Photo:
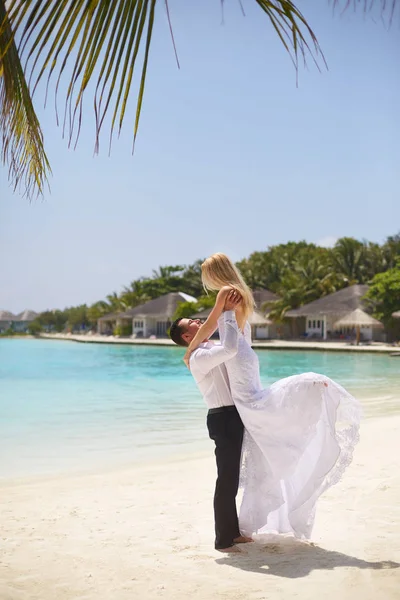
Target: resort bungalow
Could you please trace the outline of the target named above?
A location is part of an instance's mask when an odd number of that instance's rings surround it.
[[[13,330],[17,332],[27,332],[31,323],[40,315],[32,310],[26,310],[16,316],[13,325]]]
[[[16,318],[11,312],[3,310],[1,310],[0,313],[0,333],[4,333],[5,331],[11,327],[13,322]]]
[[[270,290],[264,289],[257,289],[252,291],[257,310],[253,314],[253,318],[250,318],[250,323],[252,326],[252,339],[258,340],[263,339],[278,339],[290,337],[290,328],[287,323],[281,324],[273,322],[268,318],[269,308],[264,305],[267,303],[276,301],[281,298]],[[254,320],[257,314],[263,315],[267,322],[264,325],[256,324]]]
[[[307,337],[326,339],[350,339],[356,336],[356,327],[349,322],[347,326],[345,318],[358,309],[365,312],[366,306],[363,298],[368,290],[368,286],[357,284],[343,289],[295,309],[287,312],[286,316],[293,319],[298,319],[303,321],[302,329]],[[382,333],[380,329],[374,326],[374,319],[366,319],[359,332],[361,341],[382,340]]]
[[[98,320],[98,334],[106,333],[111,334],[115,325],[120,326],[123,328],[132,326],[132,336],[139,337],[147,338],[151,336],[162,337],[166,337],[169,328],[172,322],[173,317],[179,303],[186,302],[197,302],[196,298],[182,292],[172,292],[149,301],[144,304],[128,310],[122,313],[116,314],[106,315]]]

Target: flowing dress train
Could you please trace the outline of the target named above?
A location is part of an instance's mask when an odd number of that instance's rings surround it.
[[[241,532],[246,535],[273,533],[291,534],[300,539],[309,539],[313,527],[317,500],[324,491],[339,481],[347,466],[351,463],[354,448],[358,441],[361,412],[360,403],[341,386],[326,376],[314,373],[304,373],[279,380],[266,389],[261,386],[258,357],[251,347],[251,328],[247,322],[244,333],[239,334],[238,352],[235,357],[226,362],[232,396],[245,427],[242,455],[241,484],[243,495],[239,518]],[[224,338],[224,327],[231,325],[219,320],[220,338]],[[232,320],[231,326],[236,326],[236,321]]]

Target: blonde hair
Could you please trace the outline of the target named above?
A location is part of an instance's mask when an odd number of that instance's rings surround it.
[[[202,282],[206,291],[217,291],[226,285],[236,289],[241,294],[243,301],[243,309],[246,320],[251,315],[254,310],[255,304],[252,292],[245,282],[240,272],[232,262],[229,257],[222,253],[215,253],[205,260],[201,266],[202,274]]]

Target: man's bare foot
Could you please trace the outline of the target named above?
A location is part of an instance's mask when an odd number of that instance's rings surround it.
[[[235,546],[231,546],[223,549],[218,549],[219,552],[230,553],[241,553],[241,550]]]
[[[239,536],[233,540],[235,544],[245,543],[254,542],[254,541],[251,537],[243,536]]]

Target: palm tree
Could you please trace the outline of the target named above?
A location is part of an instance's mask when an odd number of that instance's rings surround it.
[[[149,295],[145,293],[143,282],[141,280],[137,280],[131,282],[130,286],[124,286],[123,290],[120,295],[121,301],[129,308],[134,308],[137,306],[145,303],[151,299]]]
[[[334,246],[331,256],[334,269],[339,275],[343,277],[347,285],[351,285],[359,283],[364,283],[368,278],[365,272],[366,245],[354,238],[346,237],[339,239]]]
[[[106,298],[109,308],[109,312],[113,312],[112,313],[124,311],[128,308],[124,302],[121,299],[116,292],[113,292],[113,293],[106,296]]]
[[[33,107],[30,90],[24,75],[28,74],[33,94],[40,81],[47,75],[47,84],[56,77],[56,98],[61,78],[66,72],[70,73],[64,107],[63,128],[71,145],[75,145],[80,131],[84,96],[90,82],[95,81],[94,106],[96,127],[95,152],[99,150],[99,138],[107,115],[111,113],[110,145],[115,128],[121,131],[138,57],[143,55],[134,129],[134,142],[137,135],[143,99],[156,5],[164,5],[169,19],[168,0],[73,0],[0,0],[0,133],[2,162],[8,165],[10,180],[15,186],[22,185],[28,196],[42,192],[51,170],[44,150],[41,128]],[[292,0],[253,0],[263,11],[297,68],[299,58],[324,61],[316,36],[303,15]],[[400,0],[378,0],[383,14],[388,13],[391,19]],[[369,11],[373,0],[353,0],[354,6],[363,4],[365,11]],[[346,8],[352,4],[351,0],[342,0]],[[15,44],[13,34],[18,38],[20,44]],[[340,0],[333,0],[334,5],[340,4]]]
[[[103,301],[98,301],[90,306],[87,310],[87,315],[89,320],[93,326],[97,324],[97,320],[111,311],[110,306],[107,302]]]

